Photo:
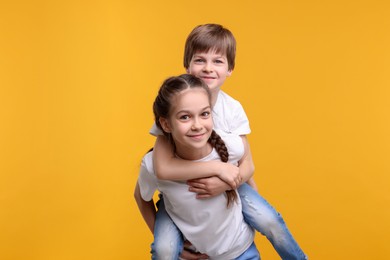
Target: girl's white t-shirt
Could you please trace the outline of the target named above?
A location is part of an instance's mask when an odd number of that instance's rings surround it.
[[[196,199],[196,193],[188,191],[188,185],[184,182],[158,180],[155,175],[153,167],[152,152],[144,156],[138,181],[142,198],[146,201],[151,201],[156,190],[163,192],[165,207],[169,215],[183,234],[195,247],[200,252],[208,254],[211,259],[216,259],[220,260],[233,259],[242,254],[252,244],[254,237],[254,230],[243,220],[241,200],[238,195],[238,201],[227,207],[227,198],[225,193],[219,195],[205,200]],[[231,134],[224,134],[220,132],[229,152],[229,163],[237,164],[239,160],[244,154],[244,146],[240,136]],[[212,153],[198,161],[221,160],[214,148]]]

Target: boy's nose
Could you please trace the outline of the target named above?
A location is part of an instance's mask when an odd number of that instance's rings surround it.
[[[203,71],[211,72],[212,70],[212,64],[208,62],[206,62],[203,69],[205,70]]]

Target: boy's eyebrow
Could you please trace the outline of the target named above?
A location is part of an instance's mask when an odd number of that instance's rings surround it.
[[[198,54],[194,54],[193,57],[199,57],[203,58],[206,54],[207,56],[207,53],[196,53]],[[226,59],[226,55],[222,54],[217,54],[216,58],[222,58]]]

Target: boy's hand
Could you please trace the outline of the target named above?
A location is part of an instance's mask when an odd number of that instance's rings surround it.
[[[199,199],[204,199],[212,197],[220,194],[226,191],[226,190],[230,190],[231,188],[228,184],[217,177],[209,177],[207,178],[203,178],[190,180],[186,183],[191,187],[189,187],[189,191],[197,193],[196,198]]]
[[[241,184],[242,179],[240,173],[239,167],[229,163],[220,163],[221,166],[219,174],[217,175],[220,179],[228,184],[231,188],[232,189],[237,189]]]
[[[207,259],[209,258],[208,255],[199,253],[200,252],[195,252],[191,249],[193,248],[191,243],[187,240],[184,243],[184,247],[182,252],[180,255],[180,259],[187,260],[194,260],[203,259]]]

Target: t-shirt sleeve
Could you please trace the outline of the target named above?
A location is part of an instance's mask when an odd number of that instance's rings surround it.
[[[233,134],[242,135],[246,135],[251,133],[251,131],[248,118],[241,104],[237,101],[237,103],[234,110],[233,116],[233,120],[231,120],[231,131]]]
[[[143,159],[141,165],[140,171],[138,179],[138,182],[142,199],[146,201],[150,201],[153,197],[154,194],[157,189],[157,179],[154,173],[153,168],[152,157],[152,153],[148,153]]]
[[[154,123],[152,127],[149,132],[150,134],[154,136],[163,135],[163,132],[159,129],[155,123]]]

